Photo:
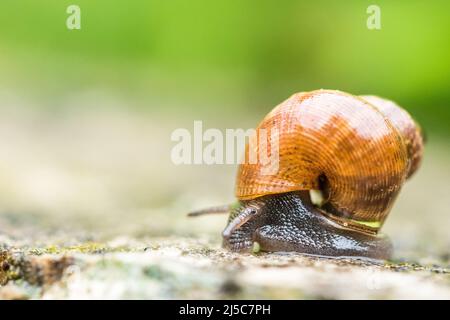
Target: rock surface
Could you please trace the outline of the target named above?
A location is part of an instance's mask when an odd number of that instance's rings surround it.
[[[220,248],[219,244],[207,239],[197,240],[186,238],[157,238],[137,241],[125,238],[118,238],[103,244],[90,242],[75,246],[57,246],[37,248],[26,247],[18,248],[6,246],[2,251],[0,261],[0,280],[4,286],[0,287],[0,299],[26,299],[31,298],[56,299],[102,299],[230,299],[234,298],[255,299],[450,299],[450,269],[435,265],[422,265],[415,263],[400,263],[342,259],[331,259],[283,253],[234,254]]]

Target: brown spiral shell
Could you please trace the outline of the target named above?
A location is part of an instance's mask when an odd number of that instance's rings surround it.
[[[420,133],[411,117],[402,109],[391,102],[377,97],[358,97],[339,91],[322,90],[295,94],[273,109],[257,127],[257,136],[262,128],[270,133],[273,128],[278,138],[279,154],[278,171],[274,174],[265,174],[261,162],[249,163],[249,144],[245,149],[246,160],[239,166],[236,184],[236,197],[241,200],[248,200],[267,195],[302,190],[320,189],[325,193],[327,200],[326,205],[322,208],[324,213],[342,225],[375,232],[380,228],[388,214],[406,178],[416,170],[420,162],[422,150],[422,141]],[[259,145],[253,151],[259,152]],[[269,153],[273,152],[269,143]]]

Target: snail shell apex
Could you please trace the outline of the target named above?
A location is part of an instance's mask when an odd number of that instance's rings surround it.
[[[416,170],[420,162],[422,150],[422,142],[420,133],[411,117],[402,109],[389,101],[376,97],[358,97],[343,92],[330,90],[318,90],[295,94],[274,108],[257,127],[257,135],[262,128],[270,132],[273,127],[278,138],[279,168],[276,174],[269,175],[264,173],[263,166],[260,162],[255,164],[245,161],[239,166],[236,184],[236,195],[239,200],[248,200],[271,194],[276,194],[302,190],[321,189],[328,199],[323,212],[345,226],[362,226],[375,232],[381,227],[391,208],[406,178]],[[245,152],[246,161],[250,158],[248,143]],[[255,146],[256,150],[251,150],[259,154],[259,146]]]

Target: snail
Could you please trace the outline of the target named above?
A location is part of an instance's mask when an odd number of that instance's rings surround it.
[[[275,174],[262,174],[262,164],[244,162],[239,165],[235,191],[238,202],[234,205],[217,207],[191,212],[191,216],[212,213],[230,212],[228,223],[223,232],[223,246],[231,250],[240,252],[251,251],[256,242],[262,252],[293,251],[311,255],[343,257],[358,257],[378,259],[388,259],[392,253],[392,244],[388,237],[379,232],[392,207],[403,184],[420,166],[423,152],[423,138],[421,129],[407,112],[393,102],[376,96],[356,96],[336,90],[316,90],[309,92],[296,93],[273,109],[260,123],[256,130],[277,128],[279,167]],[[247,143],[245,154],[247,159],[250,151]]]

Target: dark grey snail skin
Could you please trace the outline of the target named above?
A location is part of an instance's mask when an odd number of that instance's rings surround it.
[[[254,242],[258,242],[261,251],[272,252],[278,251],[293,252],[322,256],[345,257],[361,257],[375,259],[389,259],[392,252],[392,245],[388,238],[379,235],[375,236],[343,228],[327,219],[310,201],[308,192],[303,191],[265,196],[257,199],[240,202],[240,206],[232,211],[230,215],[229,224],[223,234],[223,245],[231,250],[240,252],[251,251]],[[243,212],[251,207],[251,217],[246,219],[237,226],[231,226],[238,216],[244,216]]]

